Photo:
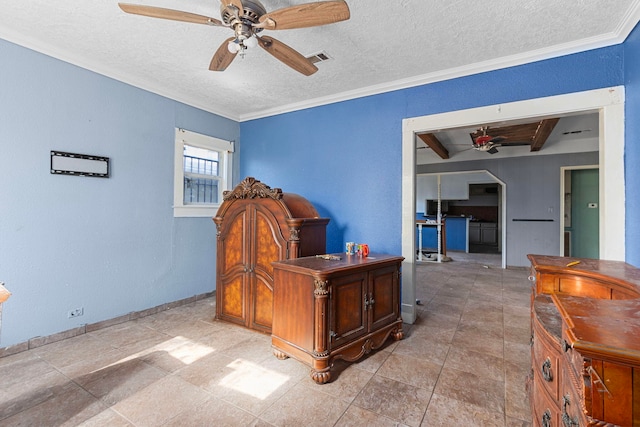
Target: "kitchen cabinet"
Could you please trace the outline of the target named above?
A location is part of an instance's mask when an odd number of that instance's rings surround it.
[[[470,222],[469,225],[469,243],[472,244],[480,244],[481,240],[480,225],[480,223],[476,222]]]
[[[400,308],[400,268],[403,257],[371,253],[369,257],[341,254],[332,254],[325,257],[310,257],[274,262],[274,289],[272,343],[274,355],[281,359],[293,357],[310,366],[312,380],[321,385],[331,380],[331,367],[336,360],[355,361],[379,348],[391,337],[395,340],[403,339],[402,322]]]
[[[469,222],[469,244],[497,245],[498,243],[497,223],[491,222]]]
[[[497,230],[497,223],[480,223],[480,243],[488,245],[498,245]]]
[[[540,426],[640,426],[640,315],[640,270],[623,262],[536,255],[528,255],[531,262],[532,300],[531,308],[532,330],[532,369],[529,380],[530,399],[534,424]],[[580,263],[570,265],[574,260]]]
[[[446,246],[447,250],[462,251],[468,252],[468,238],[469,218],[465,217],[447,216],[444,221],[446,232],[441,233],[444,240],[442,247]],[[422,226],[422,241],[419,240],[420,235],[418,226],[416,232],[416,247],[421,247],[427,250],[433,250],[437,248],[437,231],[436,227],[426,227]],[[416,216],[416,225],[421,221],[428,220],[436,220],[433,216],[426,217],[421,213]]]
[[[272,189],[252,177],[247,177],[233,191],[225,192],[223,201],[214,219],[217,230],[216,318],[267,333],[271,333],[273,306],[273,261],[326,253],[326,232],[327,218],[320,218],[316,210],[308,200],[296,194],[284,193],[278,188]]]

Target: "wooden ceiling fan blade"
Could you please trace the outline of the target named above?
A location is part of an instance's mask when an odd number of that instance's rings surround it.
[[[269,36],[257,37],[259,45],[270,54],[288,66],[301,73],[307,76],[314,74],[318,70],[317,67],[302,55],[292,48],[281,42]]]
[[[339,1],[321,1],[283,8],[263,15],[259,19],[260,23],[255,26],[273,30],[278,30],[304,28],[325,25],[350,19],[350,9],[345,1]]]
[[[235,41],[235,37],[231,37],[226,40],[221,44],[212,58],[209,66],[209,70],[214,71],[224,71],[231,63],[236,57],[237,53],[233,53],[229,51],[228,46],[229,42]]]
[[[124,3],[118,3],[119,7],[127,13],[170,20],[217,26],[225,26],[220,20],[202,15],[181,11],[151,6],[139,5]]]
[[[240,17],[244,16],[244,7],[241,0],[221,0],[222,6],[226,6],[230,5],[236,7],[238,10],[238,17]]]

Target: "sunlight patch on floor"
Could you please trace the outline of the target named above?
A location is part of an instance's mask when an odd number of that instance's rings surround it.
[[[181,336],[177,336],[173,338],[117,361],[108,366],[113,366],[124,362],[136,359],[160,352],[164,352],[185,364],[188,365],[215,351],[215,349],[211,347],[195,342],[187,338]]]
[[[231,363],[227,367],[231,368],[233,372],[221,379],[219,385],[232,389],[257,398],[263,400],[288,381],[290,377],[281,373],[267,369],[247,360],[237,359]]]

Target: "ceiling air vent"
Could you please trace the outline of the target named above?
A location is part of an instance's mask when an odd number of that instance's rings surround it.
[[[322,62],[327,61],[333,59],[333,58],[329,56],[326,52],[323,51],[309,56],[307,58],[311,63],[315,64],[319,62]]]

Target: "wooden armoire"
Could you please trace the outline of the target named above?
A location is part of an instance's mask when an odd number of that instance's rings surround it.
[[[273,270],[271,262],[326,253],[326,228],[329,218],[320,218],[314,206],[306,199],[296,194],[282,192],[279,188],[271,188],[252,177],[247,177],[231,191],[224,192],[223,201],[214,219],[217,230],[216,318],[242,325],[248,328],[271,334],[273,307]]]

